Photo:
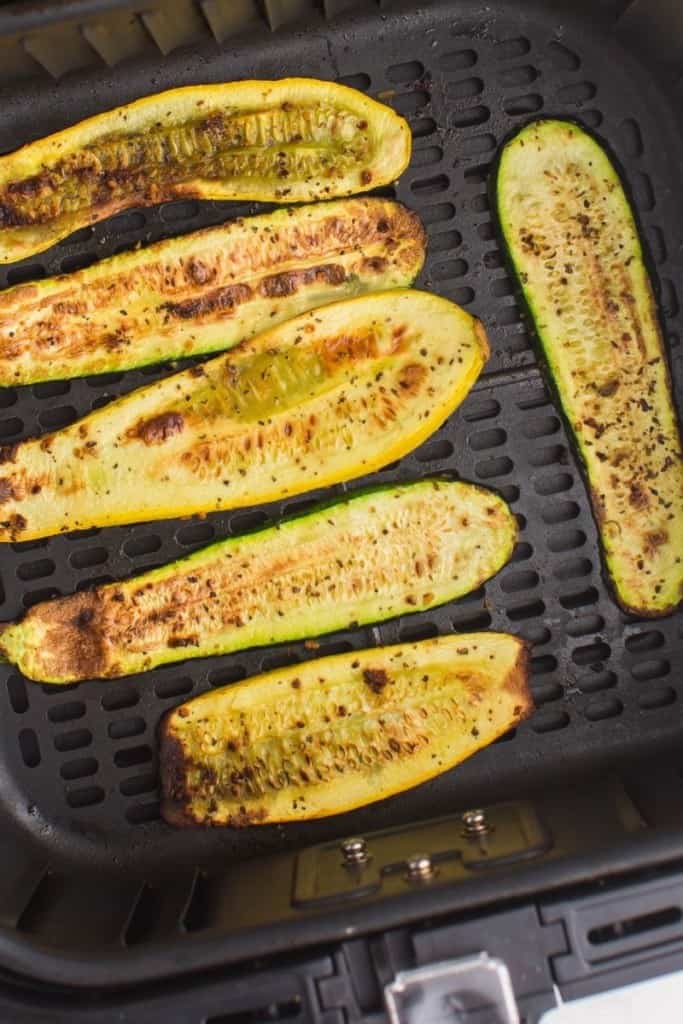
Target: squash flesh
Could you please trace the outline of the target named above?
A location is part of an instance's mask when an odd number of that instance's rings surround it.
[[[123,370],[152,363],[226,349],[316,305],[411,283],[424,260],[424,233],[417,217],[398,203],[366,197],[282,210],[160,242],[145,249],[120,254],[71,274],[18,285],[0,293],[0,385],[9,386]]]
[[[155,519],[266,502],[365,474],[402,456],[434,431],[462,400],[479,373],[489,352],[481,324],[454,304],[427,293],[398,289],[329,305],[286,322],[203,364],[131,393],[66,428],[41,438],[6,447],[0,454],[0,540],[21,540],[77,529]]]
[[[575,124],[548,120],[529,125],[506,145],[500,160],[496,188],[499,220],[505,241],[528,304],[564,410],[584,462],[607,567],[620,605],[638,615],[655,616],[672,612],[683,596],[683,459],[663,340],[635,222],[617,173],[600,146]]]
[[[128,580],[33,606],[21,621],[4,625],[0,633],[0,651],[29,678],[56,683],[130,674],[182,658],[205,656],[311,636],[436,606],[475,589],[502,567],[511,555],[517,535],[516,521],[507,505],[490,491],[457,482],[429,480],[364,493],[256,533],[219,542],[179,561]]]
[[[345,196],[389,183],[400,175],[410,159],[411,138],[407,123],[389,108],[346,86],[311,79],[296,78],[185,87],[153,95],[95,116],[0,158],[0,262],[13,261],[43,250],[75,230],[133,206],[148,205],[182,197],[298,202]]]
[[[160,760],[162,784],[162,816],[173,825],[245,825],[316,818],[347,811],[408,789],[455,766],[528,715],[533,707],[527,680],[527,657],[524,642],[508,634],[474,633],[333,656],[274,671],[201,696],[167,713],[160,726]]]

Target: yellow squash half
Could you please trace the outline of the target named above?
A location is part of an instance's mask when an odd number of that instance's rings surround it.
[[[492,576],[510,559],[517,535],[516,520],[503,500],[485,489],[458,482],[427,480],[416,483],[369,490],[254,533],[221,541],[187,557],[121,583],[109,584],[33,606],[20,621],[0,626],[0,652],[28,677],[42,682],[65,683],[96,677],[113,677],[140,672],[182,658],[201,657],[312,636],[425,609],[470,593]]]
[[[0,385],[13,385],[124,370],[156,362],[226,349],[301,312],[333,301],[411,283],[423,265],[425,234],[417,217],[400,204],[385,199],[361,198],[293,207],[215,227],[114,256],[75,273],[24,284],[0,292]]]
[[[533,705],[528,686],[527,656],[524,642],[506,633],[473,633],[339,655],[281,669],[203,695],[167,713],[160,726],[160,760],[162,784],[162,815],[173,825],[249,825],[311,819],[341,813],[398,793],[448,770],[495,739],[530,713]]]
[[[123,209],[185,197],[296,202],[345,196],[389,183],[401,174],[410,159],[411,139],[408,124],[391,109],[346,86],[303,78],[184,87],[153,95],[97,115],[0,158],[0,262],[14,261],[40,252],[72,232]]]
[[[482,324],[457,305],[425,292],[398,289],[325,306],[292,319],[212,360],[138,390],[55,433],[0,449],[0,540],[23,540],[78,529],[185,515],[266,502],[360,476],[400,458],[431,434],[464,398],[487,358],[488,348]]]

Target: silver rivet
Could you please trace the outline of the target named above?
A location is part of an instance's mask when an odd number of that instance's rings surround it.
[[[465,811],[461,818],[466,836],[474,837],[486,835],[491,829],[486,817],[486,812],[482,809],[478,808]]]
[[[409,879],[415,881],[423,881],[431,879],[435,875],[435,870],[430,854],[418,853],[407,858],[407,871]]]
[[[366,863],[369,858],[369,854],[366,841],[361,837],[351,837],[341,842],[341,849],[344,857],[345,863],[349,865]]]

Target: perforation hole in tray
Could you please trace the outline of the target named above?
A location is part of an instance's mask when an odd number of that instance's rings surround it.
[[[59,703],[55,705],[48,710],[48,717],[51,722],[56,723],[62,723],[75,720],[83,717],[86,713],[86,705],[81,701],[68,701],[63,703]]]
[[[570,724],[570,718],[567,712],[561,710],[541,708],[532,718],[530,724],[532,731],[538,734],[544,734],[559,731],[567,728]]]
[[[506,98],[503,102],[503,109],[508,116],[515,117],[529,116],[538,112],[542,109],[544,104],[542,96],[537,93],[527,93]]]
[[[637,662],[631,666],[631,674],[638,682],[648,682],[651,680],[661,678],[670,674],[671,670],[671,665],[669,660],[665,658],[653,658],[646,660]]]
[[[512,38],[498,41],[494,47],[494,56],[499,61],[504,61],[513,59],[528,54],[531,48],[531,44],[528,38],[520,36]]]
[[[577,680],[577,684],[580,691],[587,694],[604,691],[616,687],[618,683],[618,676],[611,670],[599,669],[596,671],[592,670],[584,675],[579,676]]]
[[[105,693],[101,699],[101,703],[103,708],[108,711],[113,711],[135,706],[139,700],[139,695],[137,691],[130,686],[125,684],[116,687]]]
[[[534,681],[531,686],[535,704],[539,706],[562,699],[564,695],[564,688],[557,682],[552,681],[540,683]]]
[[[108,734],[111,739],[117,740],[130,738],[142,734],[146,729],[146,724],[145,719],[139,716],[130,716],[110,722],[107,728]]]
[[[53,742],[56,750],[60,752],[67,752],[84,748],[90,745],[93,740],[92,732],[88,729],[82,728],[78,728],[55,735]]]
[[[451,441],[446,438],[442,438],[427,443],[419,449],[416,455],[417,460],[423,463],[427,463],[437,461],[443,461],[450,458],[454,452],[454,447]]]
[[[66,796],[66,801],[71,808],[77,809],[81,809],[95,805],[104,801],[105,793],[101,786],[91,785],[81,787],[68,789]]]
[[[574,638],[586,636],[600,632],[605,626],[605,621],[602,615],[595,613],[589,613],[584,615],[580,615],[575,618],[566,624],[566,631],[569,636]]]
[[[475,632],[488,629],[492,623],[492,618],[490,613],[486,610],[470,610],[460,609],[454,616],[452,620],[453,628],[459,632]]]
[[[29,706],[28,696],[26,686],[23,679],[18,676],[10,675],[6,682],[11,709],[17,714],[23,714],[28,710]]]
[[[415,149],[413,153],[412,166],[416,168],[426,167],[439,162],[443,159],[443,149],[439,146],[428,146]]]
[[[432,252],[440,252],[455,248],[460,245],[462,241],[462,237],[456,229],[449,231],[442,231],[436,234],[431,234],[429,244]]]
[[[567,522],[575,519],[579,517],[581,510],[578,502],[567,500],[559,500],[546,503],[541,510],[541,515],[544,522],[550,526]]]
[[[114,754],[114,762],[117,767],[122,768],[128,768],[149,762],[153,759],[153,752],[151,747],[145,743],[139,746],[120,748]]]
[[[646,629],[646,630],[633,633],[629,635],[625,638],[625,650],[631,654],[640,654],[647,653],[660,648],[665,645],[665,638],[663,632],[658,629]]]
[[[597,91],[596,87],[592,82],[585,81],[568,84],[558,88],[555,94],[555,98],[557,102],[563,105],[574,106],[578,107],[595,97]]]
[[[451,126],[458,129],[463,129],[483,125],[490,119],[491,113],[490,108],[484,105],[476,105],[464,109],[460,111],[455,111],[451,116]]]
[[[560,603],[565,609],[570,610],[597,603],[601,597],[594,586],[589,586],[584,588],[568,592],[560,596]]]
[[[426,227],[449,220],[455,215],[455,208],[453,204],[449,202],[435,204],[421,208],[420,213],[421,220]]]
[[[60,775],[65,780],[70,781],[94,775],[98,771],[99,765],[98,761],[92,757],[82,757],[63,762],[60,768]]]
[[[192,691],[195,682],[190,677],[178,677],[167,680],[163,680],[155,684],[154,691],[157,697],[164,700],[173,698],[184,697]]]
[[[41,755],[39,742],[37,734],[35,730],[31,728],[25,728],[19,731],[18,738],[19,746],[24,764],[30,768],[35,768],[41,763]]]
[[[243,679],[247,676],[247,670],[245,666],[229,664],[210,670],[208,674],[208,681],[211,686],[218,687],[231,684],[239,681]]]
[[[160,809],[158,801],[148,803],[139,805],[134,805],[126,810],[125,816],[129,823],[133,825],[141,825],[160,820]]]
[[[137,796],[156,791],[158,787],[158,776],[154,773],[147,773],[130,777],[121,781],[119,785],[120,792],[125,796]]]
[[[624,705],[620,699],[614,696],[604,696],[591,700],[585,707],[583,713],[588,720],[594,722],[617,717],[623,712]]]
[[[643,694],[638,697],[638,705],[641,710],[648,711],[655,710],[669,706],[677,701],[678,696],[675,690],[671,687],[656,687],[648,690],[648,692]]]
[[[540,578],[537,572],[533,570],[519,570],[514,572],[507,571],[501,580],[501,589],[507,593],[516,593],[534,588],[539,584]]]
[[[412,119],[411,126],[412,135],[414,140],[426,138],[433,134],[436,129],[436,123],[433,118],[426,116]]]

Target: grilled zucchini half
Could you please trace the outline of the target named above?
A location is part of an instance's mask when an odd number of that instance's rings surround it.
[[[614,166],[597,141],[572,122],[545,120],[530,124],[508,142],[501,155],[495,180],[497,211],[504,242],[527,303],[560,400],[584,464],[607,567],[619,603],[626,610],[640,616],[668,615],[683,597],[683,465],[681,444],[664,346],[655,303],[633,214]]]
[[[208,362],[139,389],[53,434],[0,448],[0,540],[24,540],[71,530],[198,513],[266,502],[363,475],[404,455],[434,431],[463,399],[482,368],[489,349],[480,323],[454,303],[423,292],[398,289],[326,306],[294,318]]]
[[[301,312],[336,300],[413,283],[424,261],[425,235],[417,216],[398,203],[383,199],[361,198],[289,208],[203,230],[112,257],[74,273],[15,286],[0,293],[0,385],[16,385],[123,370],[152,363],[226,349]]]
[[[97,115],[0,158],[0,263],[21,259],[45,249],[72,232],[121,210],[180,198],[225,199],[297,202],[345,196],[389,183],[402,174],[410,159],[411,135],[407,122],[391,109],[346,86],[305,78],[183,87],[154,95]]]
[[[174,660],[211,655],[302,638],[429,608],[474,590],[507,563],[517,535],[516,520],[503,500],[484,489],[458,482],[429,480],[368,491],[260,531],[220,541],[176,562],[128,580],[34,605],[19,622],[0,626],[0,652],[29,678],[44,682],[65,683],[96,677],[113,677],[140,672]]]
[[[172,825],[250,825],[312,819],[345,812],[403,791],[448,770],[494,740],[529,714],[533,706],[528,684],[527,654],[524,641],[508,634],[490,632],[447,636],[410,644],[352,652],[287,667],[203,695],[168,712],[160,724],[161,809],[163,817]]]

